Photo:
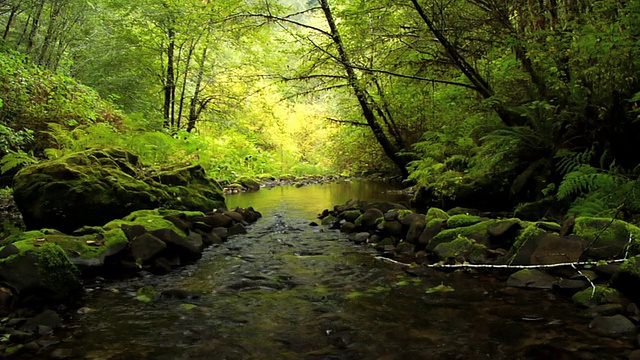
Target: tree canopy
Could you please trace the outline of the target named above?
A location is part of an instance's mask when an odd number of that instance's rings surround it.
[[[634,146],[639,135],[640,1],[578,0],[461,0],[428,2],[419,0],[290,0],[242,1],[164,0],[124,1],[0,0],[0,22],[2,33],[0,116],[0,155],[9,154],[5,167],[88,147],[115,144],[133,149],[159,166],[167,162],[198,162],[218,179],[231,180],[240,175],[267,176],[329,173],[398,175],[423,186],[432,201],[451,203],[469,198],[467,189],[495,196],[513,205],[553,196],[573,202],[573,211],[636,211],[640,206],[635,194],[639,156]]]

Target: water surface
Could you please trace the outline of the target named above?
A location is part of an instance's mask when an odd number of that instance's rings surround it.
[[[376,259],[372,248],[350,244],[341,233],[308,225],[317,212],[352,198],[400,201],[394,196],[386,194],[381,184],[353,183],[278,188],[228,197],[228,207],[253,206],[265,216],[249,228],[249,234],[233,237],[225,244],[207,249],[203,259],[196,264],[162,277],[147,275],[126,281],[96,284],[84,299],[84,307],[69,323],[67,341],[54,347],[70,351],[74,359],[378,359],[623,359],[629,343],[592,336],[587,327],[590,320],[566,298],[545,291],[504,290],[503,283],[490,276],[471,272],[442,272],[420,268],[410,269]],[[148,303],[137,300],[136,293],[142,287],[158,290],[180,289],[197,296],[185,299],[160,297]],[[440,285],[450,286],[454,291],[433,293],[430,289]]]

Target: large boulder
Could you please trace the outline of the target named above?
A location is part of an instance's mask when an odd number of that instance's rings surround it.
[[[135,210],[163,207],[180,210],[194,210],[206,212],[225,206],[221,188],[217,182],[206,177],[203,168],[198,165],[155,171],[151,173],[144,169],[137,156],[119,149],[91,149],[23,168],[14,178],[14,196],[28,229],[55,228],[64,232],[70,232],[84,225],[100,225],[114,219],[121,218]]]

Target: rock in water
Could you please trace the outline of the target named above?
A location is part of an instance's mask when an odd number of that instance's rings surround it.
[[[203,169],[198,165],[159,171],[147,174],[137,156],[119,149],[91,149],[23,168],[15,177],[14,196],[18,207],[23,215],[26,226],[30,229],[53,228],[66,232],[70,232],[84,225],[101,225],[113,219],[121,218],[135,210],[150,209],[161,207],[179,210],[192,210],[206,212],[225,206],[221,187],[213,180],[206,177]]]

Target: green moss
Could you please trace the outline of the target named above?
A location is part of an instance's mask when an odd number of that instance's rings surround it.
[[[583,290],[575,294],[572,298],[573,302],[579,305],[590,307],[596,306],[609,303],[614,303],[618,301],[620,297],[620,293],[616,290],[605,286],[596,286],[595,291],[591,287]]]
[[[413,211],[405,209],[398,209],[397,212],[398,216],[397,217],[398,220],[400,220],[406,216],[414,213],[413,212]]]
[[[121,220],[114,220],[104,225],[104,228],[108,230],[119,229],[124,225],[141,225],[149,232],[161,229],[170,229],[181,235],[186,236],[185,233],[171,222],[163,218],[166,213],[157,209],[152,210],[141,210],[133,212]]]
[[[614,241],[617,237],[628,238],[629,234],[628,223],[620,220],[613,220],[609,218],[578,217],[575,221],[574,234],[579,236],[590,242],[595,240],[599,242],[609,242]]]
[[[635,277],[640,278],[640,266],[638,266],[638,262],[640,261],[640,255],[638,255],[630,258],[623,262],[623,263],[620,267],[619,272],[622,273],[627,273],[634,276]]]
[[[473,263],[483,262],[486,246],[479,244],[474,240],[463,236],[458,236],[455,240],[445,243],[438,244],[434,249],[433,252],[437,254],[440,259],[448,259],[452,258],[461,261],[467,260],[467,259]]]
[[[427,211],[426,218],[426,222],[428,223],[433,220],[436,219],[446,220],[449,219],[450,215],[446,212],[445,211],[438,208],[432,207]]]
[[[449,217],[447,221],[447,226],[450,228],[463,227],[472,225],[476,224],[480,221],[480,217],[473,215],[460,214],[458,215],[454,215]]]
[[[22,251],[48,244],[55,244],[65,251],[68,256],[89,259],[98,258],[103,262],[105,254],[115,247],[120,246],[127,243],[128,241],[123,231],[118,228],[105,231],[104,233],[99,233],[80,236],[73,236],[56,233],[52,234],[42,231],[31,231],[20,234],[12,239],[12,243]]]
[[[429,220],[426,225],[425,228],[431,228],[439,224],[442,224],[445,220],[438,218],[434,218],[430,220]]]
[[[431,252],[438,244],[450,242],[461,236],[467,237],[479,241],[487,238],[487,228],[495,224],[499,220],[491,219],[469,226],[443,230],[439,233],[428,243],[426,249]]]

